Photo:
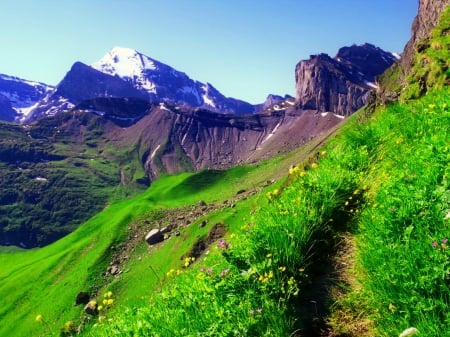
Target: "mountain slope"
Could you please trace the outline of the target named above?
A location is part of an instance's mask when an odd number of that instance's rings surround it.
[[[45,94],[53,90],[54,87],[41,83],[22,79],[6,75],[0,74],[0,96],[2,96],[0,110],[0,120],[12,121],[16,118],[24,118],[38,101],[43,98]]]

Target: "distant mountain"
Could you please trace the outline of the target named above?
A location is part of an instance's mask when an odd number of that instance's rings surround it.
[[[284,97],[279,95],[273,94],[269,94],[266,98],[266,100],[261,104],[256,105],[255,108],[257,112],[262,111],[268,109],[274,105],[281,102],[294,99],[295,98],[287,94]]]
[[[193,107],[201,107],[213,111],[223,113],[252,113],[254,109],[253,105],[243,101],[226,97],[209,83],[204,83],[191,79],[188,75],[160,62],[129,48],[115,47],[108,52],[102,59],[92,65],[93,68],[109,75],[118,77],[133,85],[137,89],[146,93],[152,101],[163,102],[167,102],[178,105],[187,105]]]
[[[24,121],[28,123],[44,116],[51,116],[70,109],[85,100],[90,100],[100,97],[127,97],[144,99],[156,103],[164,102],[180,106],[200,107],[216,112],[238,114],[255,112],[255,108],[252,104],[236,99],[226,97],[210,84],[193,80],[184,73],[140,53],[132,49],[115,47],[108,52],[102,59],[90,66],[77,61],[55,89],[48,92],[36,105],[33,110]]]
[[[27,114],[39,100],[43,98],[46,94],[54,89],[54,87],[41,83],[27,80],[2,74],[0,74],[0,120],[13,121],[17,118]]]
[[[90,67],[80,62],[76,62],[55,89],[43,97],[26,119],[25,122],[30,122],[45,116],[51,116],[61,112],[70,110],[75,106],[83,101],[99,97],[129,97],[146,99],[146,95],[128,83],[116,77],[105,74]]]
[[[373,45],[367,43],[362,45],[353,45],[349,47],[344,47],[339,50],[336,56],[332,58],[326,54],[313,55],[307,60],[300,61],[296,67],[296,102],[300,108],[335,113],[342,115],[349,115],[367,103],[368,93],[376,87],[376,77],[398,60],[399,56],[385,51]]]

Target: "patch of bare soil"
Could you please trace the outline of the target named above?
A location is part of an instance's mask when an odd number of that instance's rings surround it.
[[[349,233],[343,233],[339,239],[339,243],[337,253],[332,263],[332,267],[331,278],[328,287],[328,295],[331,301],[330,310],[328,314],[323,320],[325,326],[320,332],[319,337],[373,337],[372,322],[361,315],[361,308],[350,307],[346,302],[350,293],[354,295],[359,291],[361,287],[355,279],[355,252],[356,248],[353,236]]]

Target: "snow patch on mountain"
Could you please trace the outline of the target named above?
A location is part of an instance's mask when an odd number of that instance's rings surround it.
[[[158,62],[140,53],[133,49],[121,47],[114,47],[102,58],[97,62],[92,64],[91,67],[109,75],[116,76],[129,81],[138,88],[152,93],[156,93],[156,85],[145,75],[149,71],[155,71],[158,69],[157,65]]]

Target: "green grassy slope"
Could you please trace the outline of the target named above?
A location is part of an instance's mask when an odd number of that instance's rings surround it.
[[[393,336],[412,326],[426,336],[449,336],[447,310],[450,300],[448,259],[449,193],[449,161],[450,92],[447,90],[431,93],[417,101],[380,110],[371,116],[357,115],[348,123],[337,137],[331,140],[307,166],[290,169],[289,181],[279,189],[274,189],[256,203],[249,205],[232,225],[225,241],[214,244],[207,256],[195,261],[184,261],[189,268],[183,268],[183,260],[169,271],[163,287],[150,296],[143,291],[144,301],[130,306],[122,303],[102,310],[94,326],[87,327],[86,336],[130,335],[135,336],[278,336],[313,334],[322,329],[331,329],[338,335],[363,336]],[[349,284],[336,285],[344,295],[330,308],[333,298],[319,292],[324,273],[332,263],[343,234],[355,237],[357,242],[356,279],[354,288]]]
[[[228,222],[238,218],[240,213],[250,206],[215,207],[219,210],[208,215],[208,225],[203,228],[193,225],[181,230],[180,240],[170,240],[157,251],[150,251],[141,236],[130,254],[130,262],[123,266],[124,274],[118,278],[110,277],[106,279],[102,277],[116,251],[120,248],[130,235],[128,228],[132,226],[138,233],[149,229],[148,219],[157,218],[162,210],[182,207],[203,200],[209,204],[215,202],[220,205],[225,200],[232,200],[239,192],[258,189],[269,180],[281,177],[280,167],[284,171],[297,160],[307,157],[314,146],[309,146],[287,155],[274,158],[261,164],[249,167],[239,167],[226,171],[203,171],[197,174],[187,173],[176,176],[165,176],[154,182],[149,190],[142,195],[112,204],[81,226],[75,231],[62,239],[46,247],[27,251],[10,251],[0,254],[0,296],[1,300],[0,313],[0,336],[38,336],[53,331],[56,335],[65,321],[80,319],[82,307],[74,307],[75,296],[81,291],[96,292],[106,284],[117,293],[123,296],[116,303],[130,304],[142,301],[142,297],[149,294],[149,289],[156,287],[169,269],[179,265],[181,256],[189,251],[196,240],[205,235],[216,222]],[[38,314],[43,316],[45,324],[37,324],[34,320]]]

